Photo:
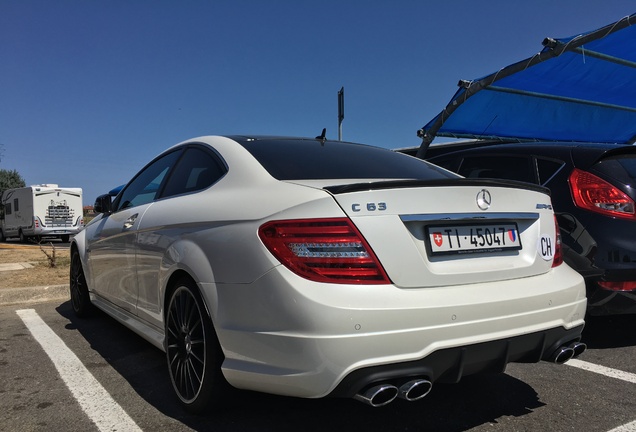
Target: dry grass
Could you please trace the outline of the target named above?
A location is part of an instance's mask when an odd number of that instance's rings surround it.
[[[69,250],[58,247],[53,248],[50,244],[42,245],[42,250],[37,246],[16,245],[8,243],[6,244],[0,244],[0,264],[9,263],[31,263],[34,267],[21,270],[0,271],[0,289],[5,288],[12,288],[34,286],[65,285],[69,283],[69,269],[70,265]],[[55,249],[55,255],[56,267],[52,268],[47,257],[43,250],[48,254],[52,255]]]

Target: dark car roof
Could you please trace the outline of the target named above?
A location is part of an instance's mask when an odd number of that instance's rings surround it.
[[[573,159],[574,165],[585,167],[591,166],[600,159],[611,155],[626,154],[636,154],[636,146],[632,145],[601,143],[557,142],[525,142],[503,143],[496,141],[471,141],[465,142],[431,146],[427,152],[426,159],[434,163],[436,158],[459,153],[467,154],[484,153],[533,154],[546,156],[569,153]],[[406,150],[404,153],[411,154]]]

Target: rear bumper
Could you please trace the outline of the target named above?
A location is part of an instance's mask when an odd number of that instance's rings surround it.
[[[548,359],[557,347],[581,339],[582,325],[571,329],[555,328],[540,332],[476,344],[439,350],[420,360],[369,367],[356,370],[347,375],[330,395],[334,397],[353,397],[366,387],[377,382],[392,382],[397,385],[413,377],[426,377],[430,382],[453,383],[459,382],[462,377],[478,373],[500,373],[505,371],[507,364],[513,362],[532,363]]]
[[[81,229],[76,227],[40,227],[33,230],[34,235],[41,236],[52,236],[73,235],[79,233]]]
[[[465,375],[492,370],[502,371],[508,362],[533,362],[545,358],[558,344],[578,340],[583,327],[586,308],[585,288],[583,278],[565,264],[542,275],[498,282],[434,288],[401,289],[392,285],[372,286],[337,285],[314,283],[297,277],[284,268],[278,267],[252,284],[202,284],[202,291],[208,303],[225,357],[222,370],[229,383],[238,388],[291,396],[314,398],[330,395],[350,395],[377,378],[393,378],[421,371],[432,379],[453,381]],[[452,360],[464,356],[466,360]]]
[[[588,310],[588,314],[596,316],[627,314],[636,314],[636,291],[612,291],[604,289],[594,283],[594,288],[589,291]]]

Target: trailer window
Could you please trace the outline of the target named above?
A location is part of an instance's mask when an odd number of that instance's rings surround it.
[[[19,211],[19,202],[17,198],[15,198],[14,201],[14,207],[15,211]]]
[[[8,215],[12,214],[12,207],[11,203],[6,203],[4,207],[5,214]]]

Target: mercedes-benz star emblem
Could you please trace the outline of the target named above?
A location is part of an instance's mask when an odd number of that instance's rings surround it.
[[[477,194],[476,201],[478,206],[481,210],[485,210],[489,209],[490,206],[492,201],[491,195],[489,191],[485,189],[483,189]]]

